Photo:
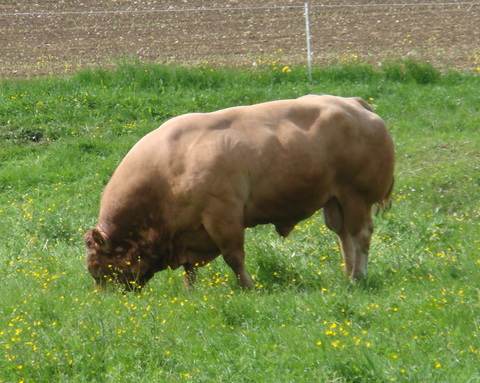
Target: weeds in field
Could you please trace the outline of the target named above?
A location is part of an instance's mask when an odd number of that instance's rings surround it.
[[[479,71],[480,71],[480,65],[479,67],[480,61],[480,54],[475,54],[473,57],[473,63],[475,67],[476,65],[476,70]]]

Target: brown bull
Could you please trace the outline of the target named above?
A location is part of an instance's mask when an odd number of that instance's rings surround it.
[[[158,271],[183,266],[186,272],[186,285],[195,282],[197,266],[206,264],[221,254],[236,275],[240,286],[250,288],[255,287],[244,265],[244,228],[272,222],[280,236],[287,236],[297,223],[323,207],[326,225],[338,235],[343,255],[346,275],[357,280],[366,276],[368,251],[372,232],[372,205],[387,205],[393,186],[394,152],[392,139],[382,120],[362,99],[309,95],[293,100],[285,100],[231,108],[210,113],[187,114],[170,120],[140,140],[130,151],[115,171],[102,196],[98,225],[87,233],[84,238],[87,249],[87,267],[98,286],[105,287],[107,280],[113,279],[129,287],[142,286]]]

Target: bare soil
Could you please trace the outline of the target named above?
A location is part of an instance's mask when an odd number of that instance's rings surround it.
[[[304,1],[292,0],[275,1],[271,0],[213,1],[189,0],[178,1],[152,0],[143,1],[121,0],[98,1],[94,0],[27,0],[19,4],[17,0],[4,0],[0,6],[0,76],[7,77],[69,73],[88,66],[107,66],[124,59],[138,59],[144,62],[175,63],[186,65],[218,65],[251,67],[254,62],[260,65],[297,65],[307,63]],[[462,70],[479,70],[480,64],[480,1],[460,1],[441,2],[430,0],[362,0],[310,0],[311,40],[314,64],[362,61],[376,64],[385,60],[410,57],[427,61],[438,67]]]

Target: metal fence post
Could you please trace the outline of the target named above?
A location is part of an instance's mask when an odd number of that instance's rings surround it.
[[[305,11],[306,29],[307,51],[307,58],[308,72],[308,76],[310,83],[312,80],[312,59],[313,55],[311,50],[310,33],[310,22],[309,7],[309,3],[305,3]]]

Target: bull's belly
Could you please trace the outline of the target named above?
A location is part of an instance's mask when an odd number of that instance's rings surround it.
[[[280,235],[286,237],[299,222],[312,216],[316,211],[320,210],[330,197],[327,193],[322,193],[317,195],[301,195],[286,199],[282,199],[276,202],[270,201],[261,203],[250,201],[245,208],[245,218],[244,227],[252,227],[263,224],[273,224]]]
[[[189,251],[185,253],[185,258],[181,264],[185,264],[186,263],[197,266],[203,266],[209,263],[220,255],[220,252],[217,248],[215,251],[209,252],[201,252]]]
[[[176,264],[182,265],[187,263],[200,266],[208,263],[220,255],[220,250],[210,237],[202,225],[199,229],[178,233],[173,242]]]

